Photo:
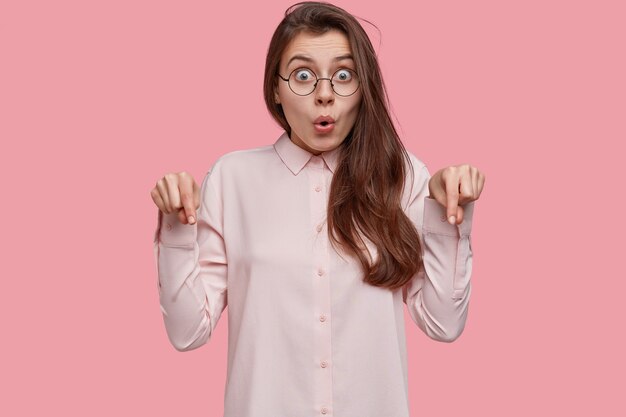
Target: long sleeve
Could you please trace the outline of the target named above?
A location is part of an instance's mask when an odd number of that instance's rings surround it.
[[[163,214],[159,209],[157,226],[154,236],[154,252],[158,274],[157,284],[161,309],[167,334],[172,345],[179,351],[188,351],[204,345],[210,338],[227,303],[227,262],[223,237],[223,220],[221,203],[211,182],[209,172],[205,177],[201,186],[201,205],[197,212],[197,222],[192,225],[180,223],[176,214]]]
[[[464,210],[463,222],[459,225],[451,225],[446,218],[446,209],[434,199],[429,197],[428,182],[431,176],[424,164],[420,175],[416,175],[416,184],[409,203],[407,214],[415,224],[421,239],[424,268],[403,288],[403,299],[407,306],[412,319],[425,334],[436,341],[452,342],[460,336],[464,329],[468,312],[471,290],[470,280],[472,268],[471,229],[475,201],[463,206]]]

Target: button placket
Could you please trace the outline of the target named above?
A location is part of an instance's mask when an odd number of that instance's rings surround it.
[[[325,166],[321,157],[312,156],[309,164],[311,169],[306,170],[308,175],[311,192],[310,196],[313,243],[313,267],[311,274],[315,312],[313,328],[314,328],[314,355],[311,359],[314,369],[315,402],[321,414],[330,414],[332,402],[331,335],[330,295],[328,240],[326,230],[323,226],[325,222],[327,204],[327,178],[331,173]]]

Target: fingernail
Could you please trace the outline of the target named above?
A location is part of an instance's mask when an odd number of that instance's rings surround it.
[[[188,222],[191,224],[195,223],[194,222],[194,218],[193,216],[189,216],[188,218]]]
[[[454,225],[456,221],[456,219],[454,215],[453,215],[449,217],[448,220],[450,224]]]

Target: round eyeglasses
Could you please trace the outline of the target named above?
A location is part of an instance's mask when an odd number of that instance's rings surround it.
[[[312,70],[305,67],[293,69],[288,78],[284,78],[281,74],[277,74],[283,81],[287,81],[290,89],[297,95],[304,96],[311,94],[315,89],[320,80],[329,80],[333,90],[338,96],[349,96],[355,93],[359,86],[359,78],[355,71],[345,68],[341,68],[336,71],[331,78],[318,78]]]

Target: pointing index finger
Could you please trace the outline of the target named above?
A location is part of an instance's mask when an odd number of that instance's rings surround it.
[[[181,201],[185,212],[185,216],[189,224],[194,224],[196,221],[196,213],[194,193],[195,191],[193,186],[194,182],[193,178],[190,177],[191,181],[180,181]]]
[[[446,208],[448,220],[449,223],[453,225],[456,224],[456,219],[457,209],[459,198],[459,187],[458,178],[450,178],[446,183],[446,198],[447,204]]]

